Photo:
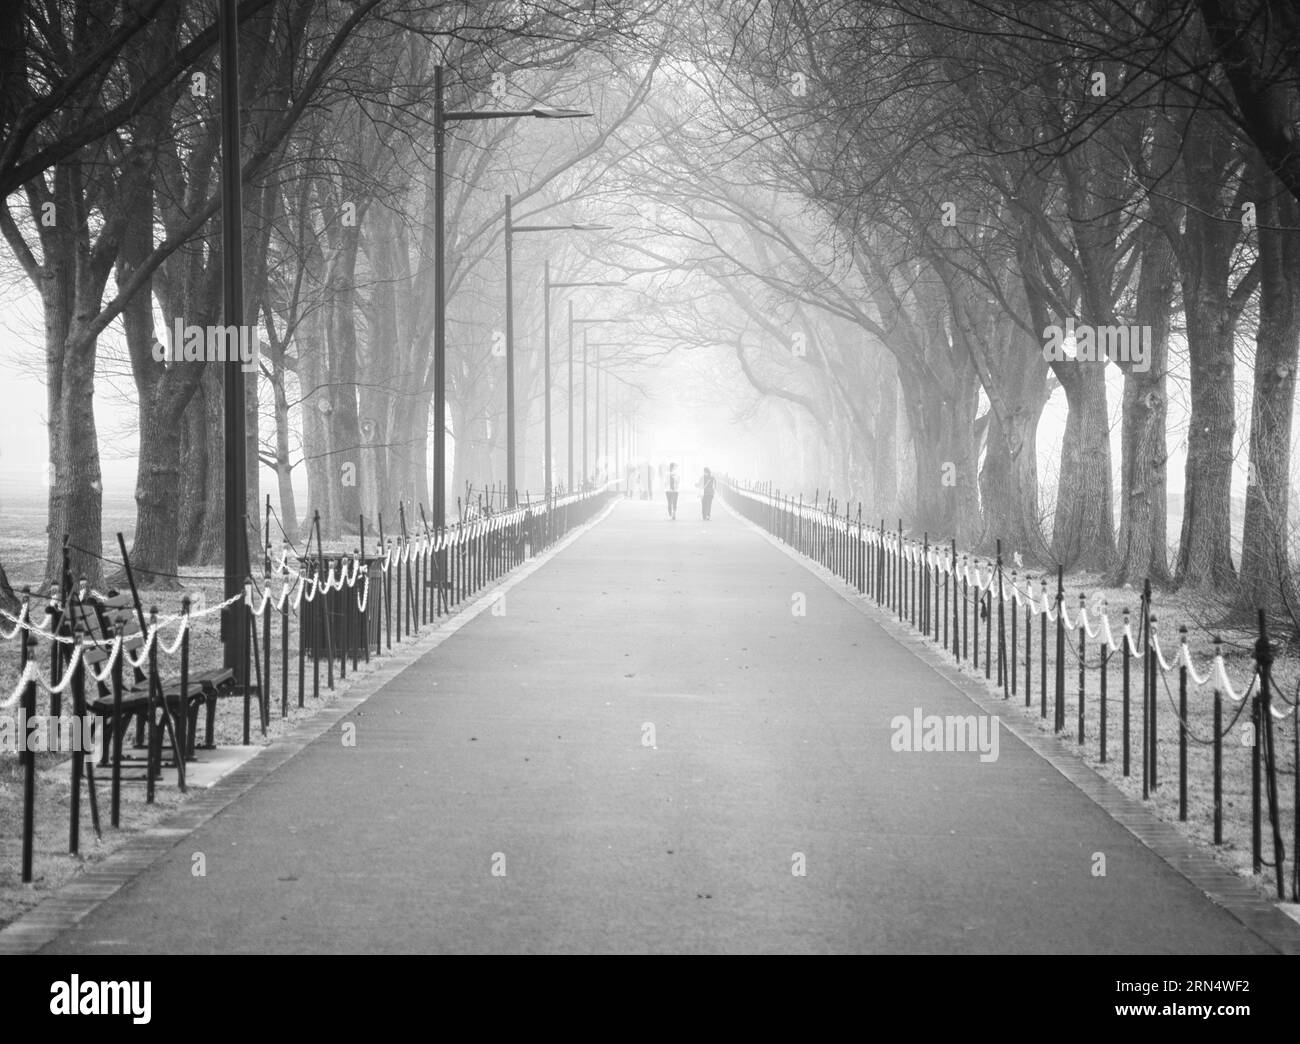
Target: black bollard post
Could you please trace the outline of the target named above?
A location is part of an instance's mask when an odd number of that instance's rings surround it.
[[[1046,720],[1047,716],[1048,686],[1047,682],[1048,660],[1048,636],[1047,632],[1048,620],[1048,600],[1046,575],[1040,579],[1041,595],[1040,638],[1040,720]]]
[[[1078,728],[1078,743],[1081,747],[1085,742],[1085,698],[1086,676],[1086,631],[1083,614],[1086,610],[1086,600],[1084,594],[1080,591],[1079,600],[1079,657],[1079,690],[1077,722]]]
[[[998,684],[1002,687],[1004,699],[1008,697],[1006,658],[1006,644],[1004,608],[1005,600],[1003,582],[1004,577],[1001,541],[999,538],[996,542],[996,576],[998,595],[998,617],[997,622],[999,634],[997,673]]]
[[[1260,716],[1264,732],[1256,734],[1256,745],[1263,739],[1263,751],[1266,762],[1267,776],[1266,781],[1270,823],[1274,846],[1274,863],[1277,897],[1279,901],[1285,900],[1284,865],[1285,857],[1281,832],[1277,785],[1277,763],[1275,752],[1271,707],[1271,667],[1274,657],[1272,646],[1268,639],[1265,609],[1259,609],[1258,614],[1259,637],[1256,646],[1256,659],[1260,669]]]
[[[1131,639],[1130,626],[1130,610],[1126,608],[1123,610],[1124,626],[1124,635],[1122,640],[1122,772],[1127,778],[1130,774],[1131,717],[1130,686]]]
[[[1100,666],[1099,719],[1100,736],[1099,757],[1102,764],[1107,762],[1108,667],[1109,657],[1111,651],[1109,642],[1103,640],[1099,645]],[[1108,605],[1103,601],[1102,612],[1108,622]]]
[[[1033,612],[1030,600],[1032,579],[1027,574],[1026,579],[1025,636],[1025,663],[1024,668],[1025,690],[1025,708],[1032,708],[1032,616]]]
[[[1015,609],[1014,595],[1018,590],[1018,571],[1013,569],[1011,586],[1013,592],[1012,609],[1010,613],[1011,622],[1010,651],[1008,662],[1010,677],[1010,696],[1017,696],[1017,667],[1018,615]]]
[[[31,883],[33,878],[35,781],[36,753],[26,748],[27,744],[23,743],[20,750],[23,772],[23,802],[22,825],[21,879],[24,884]],[[24,721],[29,722],[36,716],[37,683],[32,679],[24,685],[21,697],[21,705]],[[19,639],[20,676],[26,674],[29,661],[29,644],[34,645],[35,640],[25,628],[20,628]],[[24,587],[22,616],[30,617],[30,590]]]
[[[963,570],[961,600],[961,654],[958,661],[969,658],[968,642],[969,636],[968,618],[969,602],[969,567],[968,556],[963,555],[962,562]]]
[[[1222,696],[1216,685],[1214,697],[1213,788],[1214,818],[1214,845],[1222,845]],[[1219,641],[1216,637],[1216,653]]]
[[[328,602],[329,594],[324,597],[320,598],[321,612],[326,649],[327,681],[328,688],[333,692],[334,682],[332,632]],[[317,510],[314,514],[314,525],[316,533],[320,576],[328,579],[328,572],[323,555],[323,546],[319,515]]]
[[[79,855],[81,784],[85,765],[83,743],[78,742],[72,753],[71,764],[70,818],[69,829],[69,854]],[[84,721],[84,648],[85,634],[78,616],[80,609],[78,604],[78,611],[74,613],[75,626],[73,632],[73,657],[75,662],[70,683],[73,715]],[[51,719],[51,728],[55,730],[54,745],[59,745],[60,719]]]

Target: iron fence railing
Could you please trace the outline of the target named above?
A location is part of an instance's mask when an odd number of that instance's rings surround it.
[[[381,655],[460,605],[597,514],[616,493],[608,487],[467,519],[454,525],[409,533],[404,509],[399,509],[399,533],[386,538],[379,517],[380,551],[348,555],[323,552],[318,515],[312,523],[318,549],[272,556],[268,526],[260,579],[250,567],[241,596],[198,608],[186,595],[177,614],[161,618],[155,606],[145,615],[121,533],[118,538],[130,591],[101,593],[71,579],[65,548],[62,590],[37,609],[25,589],[17,615],[0,611],[0,640],[18,641],[18,678],[0,689],[0,714],[16,711],[19,723],[36,722],[38,694],[49,696],[50,720],[88,722],[98,714],[112,739],[99,757],[110,776],[111,826],[119,826],[123,769],[139,769],[150,803],[164,767],[163,744],[169,744],[180,789],[185,790],[185,761],[195,756],[198,707],[207,708],[205,747],[212,748],[216,700],[231,693],[243,697],[243,743],[250,743],[252,710],[255,702],[263,736],[270,723],[272,690],[278,688],[281,718],[289,715],[291,685],[296,686],[297,706],[303,708],[309,676],[313,699],[320,696],[322,666],[329,690],[362,662]],[[190,661],[190,639],[196,622],[241,600],[248,606],[244,661],[233,669],[196,672]],[[69,852],[79,852],[83,784],[89,801],[92,828],[101,834],[94,759],[79,741],[71,750]],[[23,797],[22,881],[32,881],[36,750],[19,747]],[[146,752],[138,759],[124,752],[124,727],[135,716],[137,746]],[[175,665],[176,676],[164,680],[159,657]],[[63,716],[63,695],[71,696],[72,717]],[[290,650],[297,627],[296,675]],[[127,670],[137,677],[138,688],[130,685]]]

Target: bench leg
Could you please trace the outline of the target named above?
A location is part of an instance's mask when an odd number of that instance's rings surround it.
[[[215,695],[210,695],[206,697],[206,716],[205,749],[215,749],[214,735],[215,723],[215,715],[217,707],[217,699]]]
[[[184,703],[178,707],[178,712],[175,717],[175,727],[179,733],[176,739],[179,758],[184,759],[190,756],[189,723],[189,708],[188,703]]]
[[[100,715],[101,754],[98,763],[99,767],[106,767],[109,762],[109,753],[112,740],[112,713]]]
[[[194,759],[199,710],[202,705],[209,702],[205,699],[191,701],[186,709],[188,725],[186,744],[186,755],[188,759]]]
[[[165,718],[160,707],[158,717],[155,722],[154,735],[153,734],[155,748],[153,762],[157,769],[155,779],[161,780],[164,774],[163,751],[166,733]]]

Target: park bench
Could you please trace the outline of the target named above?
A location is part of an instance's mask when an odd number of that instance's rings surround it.
[[[234,689],[233,670],[224,669],[160,678],[161,698],[150,699],[148,675],[142,669],[124,664],[121,697],[116,700],[110,686],[100,681],[98,697],[88,703],[88,710],[100,717],[103,742],[100,764],[107,764],[111,743],[117,750],[133,719],[136,726],[135,747],[146,747],[145,735],[151,705],[155,716],[155,764],[162,769],[162,745],[168,713],[179,734],[174,739],[173,760],[166,765],[174,768],[181,749],[187,761],[194,758],[198,712],[205,704],[208,710],[206,746],[212,748],[216,700]],[[87,636],[102,644],[87,648],[83,655],[88,664],[98,667],[107,662],[116,625],[120,623],[127,634],[138,629],[130,594],[111,592],[105,599],[74,602],[72,625],[80,624]],[[124,649],[137,655],[145,640],[139,635],[124,642]]]

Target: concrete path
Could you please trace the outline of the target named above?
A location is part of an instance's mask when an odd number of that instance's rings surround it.
[[[951,683],[765,538],[715,504],[713,522],[700,521],[697,501],[684,494],[677,522],[666,519],[662,503],[624,502],[604,521],[509,592],[496,613],[485,612],[400,674],[344,720],[357,728],[353,747],[337,726],[207,823],[48,948],[50,952],[1078,952],[1181,953],[1272,952],[1270,945],[1206,898],[1004,728],[996,761],[982,762],[978,753],[893,751],[891,721],[898,714],[969,715],[977,710]],[[1094,852],[1106,855],[1106,877],[1093,876]],[[196,852],[204,854],[206,877],[192,874]],[[792,613],[797,594],[806,598],[806,616]]]

